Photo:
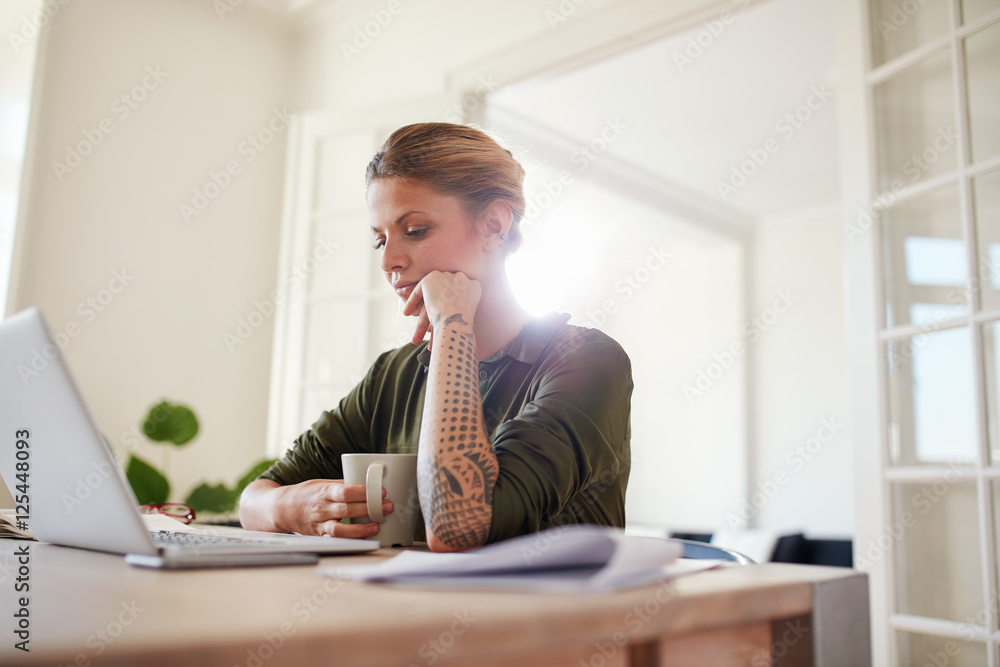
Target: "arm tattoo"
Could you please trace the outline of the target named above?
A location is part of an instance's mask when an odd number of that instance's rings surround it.
[[[482,424],[482,407],[479,389],[478,368],[473,335],[455,326],[440,336],[448,342],[434,349],[423,415],[418,464],[418,483],[420,499],[429,534],[433,533],[439,541],[451,548],[464,549],[483,545],[489,532],[494,488],[498,474],[497,460]],[[444,325],[469,325],[459,313],[446,319]]]

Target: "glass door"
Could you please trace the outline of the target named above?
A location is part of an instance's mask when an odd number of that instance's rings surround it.
[[[872,590],[888,613],[887,641],[890,664],[998,665],[997,544],[1000,503],[1000,406],[997,388],[1000,329],[1000,0],[931,0],[927,2],[868,1],[868,46],[867,91],[872,166],[872,213],[880,371],[883,527],[880,535],[856,544],[856,564],[863,570],[884,559],[885,585]]]

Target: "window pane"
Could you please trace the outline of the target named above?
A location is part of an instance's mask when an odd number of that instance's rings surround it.
[[[967,312],[966,284],[967,269],[966,254],[960,217],[957,187],[952,186],[935,191],[882,211],[883,274],[887,328],[910,323],[925,323],[925,313],[930,310],[938,321]]]
[[[979,613],[984,604],[981,573],[976,485],[964,480],[960,472],[949,471],[947,478],[933,483],[902,483],[893,485],[893,524],[886,532],[891,536],[899,535],[895,550],[896,570],[896,611],[900,613],[963,622]]]
[[[900,0],[871,0],[871,26],[873,66],[878,66],[915,48],[947,33],[950,28],[948,2],[933,0],[929,2],[900,2]]]
[[[986,15],[995,11],[1000,10],[1000,0],[962,0],[962,11],[963,23],[968,24]]]
[[[907,339],[889,343],[887,347],[890,422],[888,436],[891,465],[904,466],[976,461],[975,405],[973,394],[973,376],[971,338],[967,327],[930,333],[923,333]]]
[[[1000,323],[993,323],[983,327],[984,369],[986,392],[988,423],[988,435],[991,461],[994,466],[1000,464],[1000,385],[998,381],[1000,377]]]
[[[333,303],[317,304],[307,308],[306,358],[303,373],[305,381],[309,383],[321,382],[352,385],[359,381],[363,368],[363,302],[359,299],[344,299]],[[344,323],[353,323],[348,326]]]
[[[373,134],[366,132],[361,132],[329,137],[317,143],[317,160],[315,198],[313,205],[314,211],[325,213],[353,213],[366,211],[364,184],[366,167],[376,151]]]
[[[981,308],[985,310],[1000,309],[1000,170],[979,176],[973,180],[973,191],[974,213],[978,241],[979,263],[975,277],[970,286],[974,289],[978,288],[980,297]]]
[[[340,401],[353,386],[344,385],[337,389],[330,388],[307,390],[303,392],[300,421],[300,432],[307,430],[318,420],[322,412],[331,410],[338,405]]]
[[[363,216],[353,216],[332,221],[317,223],[313,245],[303,258],[299,259],[292,268],[294,275],[310,275],[310,294],[323,296],[356,295],[364,293],[366,287],[363,278],[366,268],[364,263],[369,260],[369,254],[375,254],[371,247],[374,243],[368,218]]]
[[[965,246],[961,239],[909,236],[904,238],[904,254],[907,283],[911,285],[959,285],[965,278]]]
[[[937,665],[951,667],[981,667],[987,664],[987,651],[985,643],[978,643],[949,638],[899,631],[897,635],[898,645],[898,665],[930,666]]]
[[[884,190],[948,173],[956,168],[957,125],[955,125],[950,50],[942,50],[909,67],[876,87],[874,91],[878,152],[878,169],[880,188]]]
[[[965,41],[971,149],[971,157],[974,162],[979,162],[1000,154],[1000,21],[969,36]]]
[[[397,296],[392,294],[383,298],[372,299],[370,303],[370,313],[371,321],[369,347],[369,359],[371,363],[382,352],[400,347],[410,341],[416,326],[417,318],[402,316],[403,301]]]

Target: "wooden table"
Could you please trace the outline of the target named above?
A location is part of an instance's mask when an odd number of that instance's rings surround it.
[[[407,590],[320,577],[313,566],[158,572],[129,566],[118,556],[30,542],[30,653],[15,650],[18,564],[14,551],[26,543],[0,539],[0,664],[125,665],[217,665],[255,667],[287,665],[433,665],[610,667],[632,665],[750,666],[781,665],[849,666],[869,664],[867,576],[847,569],[779,564],[723,567],[662,584],[602,596],[570,596],[470,591]],[[367,562],[396,553],[383,548],[370,554],[323,559],[322,565]]]

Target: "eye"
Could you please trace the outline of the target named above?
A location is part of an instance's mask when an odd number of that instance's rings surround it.
[[[406,234],[409,237],[419,238],[423,236],[427,231],[424,227],[419,229],[412,229],[407,231]]]
[[[378,239],[373,247],[374,249],[379,250],[385,247],[385,240],[383,239]]]

